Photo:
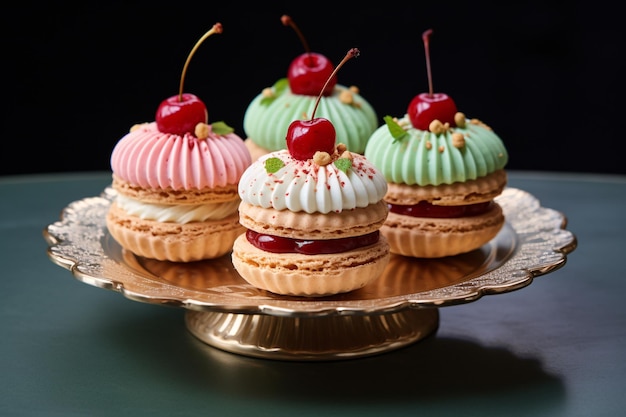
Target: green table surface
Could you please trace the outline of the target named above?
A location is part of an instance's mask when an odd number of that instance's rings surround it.
[[[373,356],[335,361],[281,361],[255,358],[222,351],[198,340],[185,328],[184,309],[136,302],[116,292],[85,284],[48,258],[42,232],[47,225],[58,220],[62,209],[73,201],[99,194],[110,182],[110,173],[100,172],[0,177],[0,260],[2,266],[0,300],[0,416],[244,416],[528,416],[621,416],[626,406],[626,176],[509,171],[509,186],[531,192],[543,205],[564,213],[578,245],[562,268],[536,278],[531,285],[509,293],[485,296],[473,302],[441,308],[438,332],[406,347]]]

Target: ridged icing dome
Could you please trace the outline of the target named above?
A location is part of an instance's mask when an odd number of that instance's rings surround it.
[[[183,136],[162,133],[157,129],[156,122],[140,125],[120,139],[113,150],[110,159],[112,171],[116,176],[133,184],[146,188],[155,188],[181,190],[199,189],[221,187],[238,183],[240,177],[251,162],[251,157],[241,138],[233,133],[219,135],[211,131],[206,139],[199,139],[189,133]]]
[[[243,202],[264,208],[285,209],[296,212],[319,213],[339,212],[369,205],[381,201],[387,190],[387,182],[380,172],[361,155],[353,153],[352,166],[344,172],[333,163],[320,167],[311,160],[302,161],[293,158],[286,149],[270,153],[259,158],[242,175],[239,185],[239,194]],[[279,158],[284,165],[275,173],[268,173],[264,162],[270,158]]]
[[[246,134],[255,144],[270,151],[282,150],[286,148],[285,138],[288,127],[292,121],[305,119],[310,117],[314,107],[317,96],[293,94],[287,85],[283,89],[277,90],[272,86],[275,96],[269,97],[262,93],[256,96],[250,103],[244,114],[243,127]],[[335,127],[337,136],[336,143],[344,143],[352,152],[363,153],[368,139],[378,126],[379,122],[373,107],[356,91],[341,85],[336,85],[332,95],[321,98],[315,116],[329,119]]]
[[[417,129],[412,126],[407,115],[396,121],[407,133],[401,139],[395,139],[386,124],[379,127],[372,135],[368,142],[365,152],[367,159],[381,170],[387,181],[394,183],[402,183],[410,185],[432,185],[449,184],[471,180],[485,176],[504,167],[508,161],[508,153],[501,139],[485,124],[475,119],[466,119],[465,123],[438,134]]]

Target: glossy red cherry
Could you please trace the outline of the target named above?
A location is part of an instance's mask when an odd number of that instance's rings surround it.
[[[413,126],[418,129],[423,130],[428,130],[431,122],[436,119],[444,123],[449,123],[452,127],[456,126],[454,121],[454,117],[457,112],[457,108],[455,103],[447,94],[441,93],[421,93],[414,97],[409,104],[407,112]]]
[[[185,92],[182,96],[176,95],[168,98],[162,101],[157,110],[155,119],[160,132],[181,135],[194,132],[195,126],[199,123],[208,123],[208,113],[205,104],[195,95]]]
[[[159,132],[181,135],[188,133],[194,134],[197,123],[208,123],[208,112],[205,104],[195,95],[183,92],[184,79],[190,60],[202,42],[211,35],[217,33],[222,33],[223,29],[221,23],[218,22],[198,40],[188,56],[181,75],[178,94],[170,97],[162,101],[156,111],[155,119]]]
[[[452,127],[456,126],[454,119],[457,109],[455,102],[446,94],[442,93],[434,93],[432,79],[429,48],[429,40],[432,33],[432,28],[423,33],[422,38],[424,44],[426,60],[428,81],[429,85],[429,92],[419,94],[412,99],[408,106],[407,113],[412,124],[416,128],[422,130],[429,130],[429,125],[434,120],[438,120],[443,123],[448,123]]]
[[[324,55],[317,53],[311,52],[305,39],[298,27],[288,15],[282,15],[281,20],[285,26],[291,26],[297,33],[304,47],[306,52],[293,60],[288,69],[287,76],[291,91],[296,94],[317,96],[321,90],[325,97],[331,95],[337,82],[336,76],[331,76],[334,69],[333,63]]]
[[[334,127],[330,121],[324,118],[315,118],[313,119],[296,121],[292,122],[288,128],[286,137],[287,147],[292,157],[299,160],[305,160],[313,158],[317,151],[323,151],[332,154],[334,150],[336,138],[336,132]]]
[[[321,88],[310,120],[294,120],[289,126],[286,135],[286,142],[287,148],[293,158],[300,160],[312,159],[316,152],[321,151],[326,152],[332,155],[335,148],[336,132],[334,127],[330,121],[324,118],[315,118],[315,113],[326,85]],[[343,59],[326,80],[327,85],[341,67],[351,58],[359,56],[360,52],[357,48],[351,48]]]
[[[335,85],[337,81],[336,77],[333,77],[323,90],[322,89],[333,70],[333,65],[331,61],[322,54],[309,52],[301,55],[292,61],[288,69],[288,78],[291,91],[296,94],[316,96],[321,90],[324,96],[328,96],[332,94]]]

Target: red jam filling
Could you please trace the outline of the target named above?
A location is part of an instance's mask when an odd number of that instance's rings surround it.
[[[379,240],[379,231],[375,231],[368,234],[359,236],[325,240],[316,240],[294,239],[263,234],[248,229],[246,233],[247,240],[253,245],[258,248],[265,251],[275,253],[300,253],[310,255],[340,253],[367,246],[374,244]]]
[[[414,205],[402,205],[388,204],[390,211],[394,213],[404,215],[416,217],[437,218],[452,218],[476,216],[484,213],[490,210],[494,206],[492,201],[466,205],[448,206],[434,205],[424,201]]]

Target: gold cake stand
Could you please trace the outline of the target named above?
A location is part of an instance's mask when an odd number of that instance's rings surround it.
[[[230,352],[260,358],[286,360],[336,360],[367,356],[389,351],[414,343],[436,332],[439,326],[439,308],[474,301],[485,295],[506,293],[529,285],[534,278],[562,267],[577,244],[576,236],[566,229],[567,220],[562,213],[542,206],[534,196],[522,190],[508,187],[497,199],[506,216],[505,226],[495,238],[478,250],[466,254],[438,259],[417,259],[394,255],[380,278],[359,290],[335,296],[312,298],[275,295],[247,284],[235,270],[228,254],[218,259],[188,263],[177,263],[140,258],[122,249],[107,232],[104,218],[116,192],[108,186],[101,195],[72,202],[63,210],[60,220],[47,226],[42,233],[48,244],[48,256],[55,263],[69,270],[77,280],[97,287],[117,291],[129,299],[145,303],[186,308],[185,323],[190,332],[208,345]]]

